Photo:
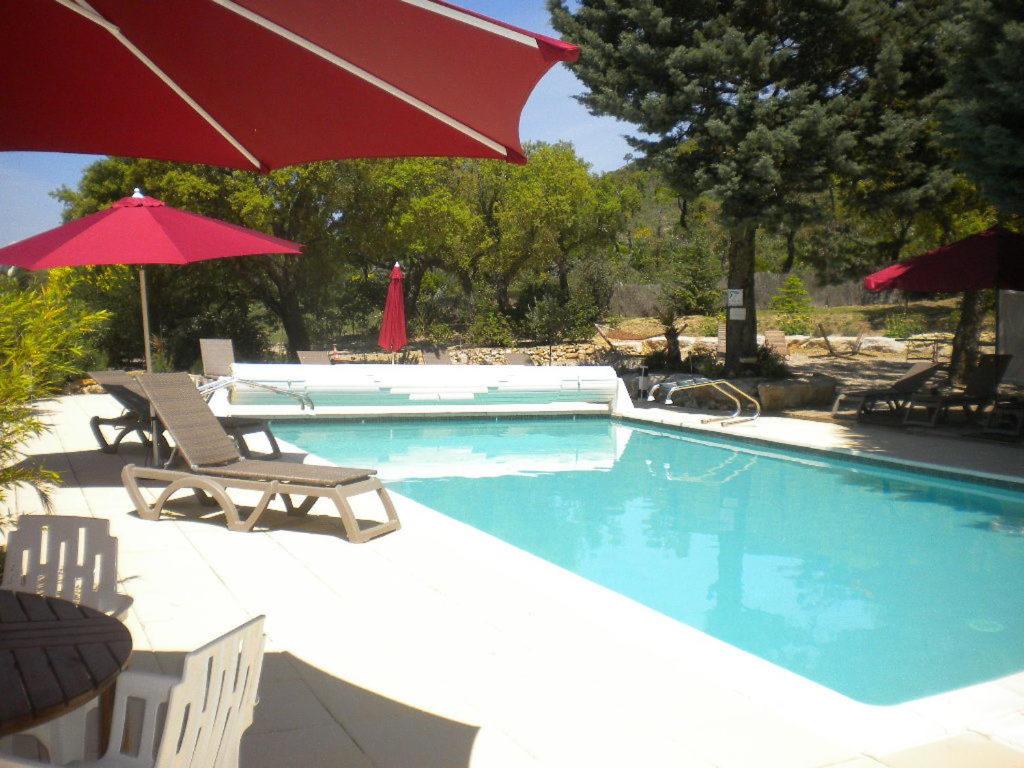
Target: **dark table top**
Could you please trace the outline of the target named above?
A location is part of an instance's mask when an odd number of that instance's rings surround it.
[[[128,661],[132,648],[131,632],[121,622],[98,611],[60,599],[0,589],[0,737],[21,731],[71,711],[96,697],[113,683]]]

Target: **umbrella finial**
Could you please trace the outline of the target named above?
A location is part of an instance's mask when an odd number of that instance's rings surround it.
[[[397,260],[394,265],[394,267],[400,267],[400,264]]]
[[[144,195],[139,187],[135,187],[134,190],[132,197],[135,198],[142,198],[146,195]]]

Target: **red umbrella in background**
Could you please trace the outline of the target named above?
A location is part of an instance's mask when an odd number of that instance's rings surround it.
[[[522,30],[437,0],[97,0],[18,0],[5,3],[0,31],[0,150],[39,150],[136,156],[262,171],[315,160],[361,157],[459,156],[524,161],[518,133],[521,110],[537,82],[555,63],[577,60],[578,47]]]
[[[379,335],[378,343],[381,348],[396,353],[406,346],[407,340],[404,306],[404,276],[397,261],[390,274],[390,282],[383,313]]]
[[[1024,236],[996,226],[952,244],[935,249],[910,260],[889,266],[864,278],[863,284],[867,290],[876,291],[895,289],[917,292],[957,292],[989,289],[1024,290]]]
[[[173,208],[156,199],[144,196],[136,188],[134,196],[121,199],[105,210],[76,220],[0,249],[0,263],[35,270],[69,266],[139,264],[139,268],[146,369],[152,371],[145,269],[146,264],[185,264],[212,259],[260,254],[301,253],[301,245],[246,228]]]

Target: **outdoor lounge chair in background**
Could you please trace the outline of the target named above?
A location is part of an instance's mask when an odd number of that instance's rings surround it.
[[[901,377],[887,387],[841,392],[837,396],[832,407],[832,415],[836,416],[842,403],[846,401],[856,401],[858,421],[875,417],[894,417],[901,413],[910,399],[942,366],[936,363],[919,363],[914,365]],[[884,406],[883,410],[877,409],[880,404]]]
[[[951,408],[962,408],[968,421],[972,421],[981,410],[996,401],[999,384],[1013,356],[1004,354],[980,355],[977,367],[968,374],[963,390],[928,394],[915,394],[910,399],[904,412],[903,423],[907,425],[934,426],[947,415]]]
[[[122,440],[131,433],[137,433],[143,445],[148,447],[151,439],[152,424],[150,414],[150,402],[134,377],[122,370],[92,371],[88,375],[105,389],[126,411],[121,417],[107,418],[95,416],[90,419],[90,427],[101,450],[106,453],[116,453]],[[280,449],[267,420],[247,417],[224,416],[218,418],[223,428],[232,437],[244,458],[251,458],[252,454],[245,441],[246,435],[263,433],[271,446],[271,453],[266,456],[274,459],[280,456]],[[168,455],[171,451],[164,440],[162,425],[157,421],[159,438],[162,442],[161,455]],[[101,430],[103,426],[112,427],[116,430],[112,441],[108,441]]]
[[[0,754],[0,765],[16,768],[45,768],[52,765],[81,764],[102,750],[98,759],[83,764],[99,768],[237,768],[242,735],[252,723],[263,664],[265,640],[263,629],[265,617],[258,616],[185,656],[180,677],[128,669],[117,677],[108,744],[98,745],[99,698],[51,722],[47,733],[34,734],[50,754],[52,764]]]
[[[296,353],[300,364],[309,365],[331,365],[330,353],[327,351],[298,350]]]
[[[240,379],[232,375],[232,367],[234,363],[233,342],[229,339],[200,339],[200,347],[203,369],[203,376],[210,381],[199,388],[207,398],[218,389],[233,387],[238,384],[260,389],[297,400],[303,410],[313,410],[314,404],[311,398],[304,393],[292,391],[260,382]]]
[[[234,362],[233,343],[230,339],[200,339],[200,349],[204,376],[211,379],[232,376],[231,367]]]
[[[361,543],[399,528],[400,524],[390,497],[373,470],[243,459],[187,375],[170,373],[142,375],[139,381],[188,466],[188,470],[173,470],[127,465],[122,472],[122,480],[140,516],[145,519],[156,521],[169,497],[180,490],[191,489],[202,503],[220,505],[230,530],[250,531],[276,495],[280,495],[289,515],[300,516],[307,514],[318,498],[328,499],[336,506],[348,539],[353,542]],[[385,521],[361,528],[348,501],[350,497],[373,492],[377,494],[387,517]],[[257,491],[262,495],[250,513],[243,518],[228,493],[229,489]],[[139,489],[139,480],[167,483],[153,505],[148,504]],[[305,497],[299,505],[294,504],[292,496]]]

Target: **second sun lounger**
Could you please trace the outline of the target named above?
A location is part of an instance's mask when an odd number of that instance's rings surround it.
[[[122,480],[140,516],[150,520],[158,519],[167,500],[178,491],[191,490],[202,503],[220,505],[230,530],[250,531],[276,496],[280,495],[289,516],[306,515],[318,498],[326,498],[335,504],[349,541],[361,543],[400,528],[400,523],[390,497],[373,470],[243,459],[236,448],[186,374],[150,374],[139,377],[139,382],[189,467],[186,471],[126,465],[122,473]],[[376,492],[386,515],[386,520],[366,527],[360,526],[349,503],[350,497]],[[262,494],[250,513],[242,518],[237,506],[227,493],[229,489],[257,491]],[[140,480],[167,484],[152,505],[147,502],[139,488]],[[305,497],[297,506],[291,497]]]
[[[108,418],[95,416],[90,419],[90,427],[101,450],[105,453],[116,453],[123,439],[133,432],[137,434],[144,446],[149,447],[152,429],[149,400],[139,385],[135,377],[122,370],[90,371],[89,376],[117,401],[126,411],[120,417]],[[244,437],[251,434],[264,434],[272,450],[266,457],[273,459],[280,456],[280,449],[267,420],[247,417],[225,416],[217,418],[222,426],[235,442],[243,457],[251,459],[252,455]],[[163,437],[163,427],[158,421],[157,428],[161,442],[161,455],[168,455],[170,449]],[[115,431],[113,441],[108,441],[102,430],[104,426],[113,427]]]
[[[893,417],[900,415],[909,400],[942,366],[936,363],[919,363],[912,366],[897,380],[887,387],[872,389],[843,392],[838,394],[832,408],[832,415],[835,416],[844,400],[857,401],[857,419],[862,420],[881,415]],[[886,409],[880,412],[875,407],[881,403]]]

